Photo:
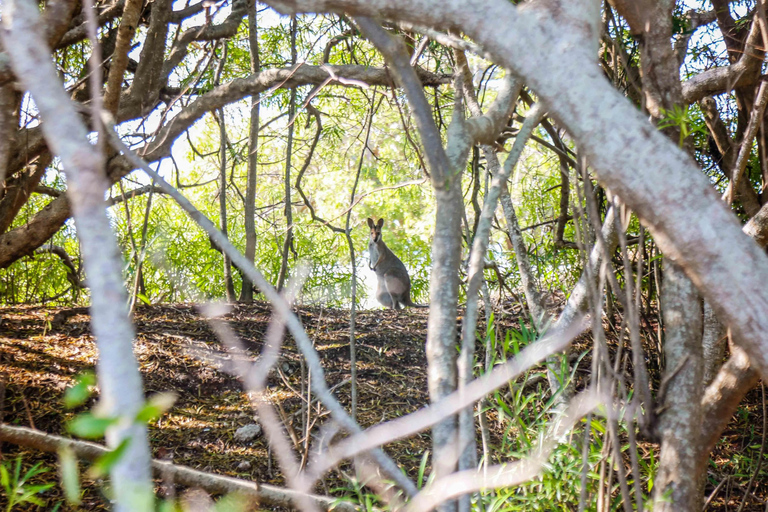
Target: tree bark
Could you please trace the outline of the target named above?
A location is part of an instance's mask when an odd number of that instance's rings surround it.
[[[246,187],[244,203],[244,224],[246,240],[245,249],[245,258],[254,263],[257,239],[255,224],[255,201],[258,171],[258,145],[260,118],[260,96],[257,92],[251,98],[250,119]],[[249,41],[251,60],[251,73],[255,75],[259,72],[261,66],[258,41],[257,11],[258,4],[257,0],[250,0],[249,5]],[[249,303],[253,302],[254,284],[242,274],[242,286],[239,301]]]
[[[702,314],[701,299],[681,268],[672,262],[667,262],[662,289],[662,308],[665,330],[664,348],[666,364],[662,374],[668,389],[675,390],[663,396],[663,413],[659,419],[659,432],[661,437],[660,464],[653,491],[655,508],[663,512],[678,510],[697,511],[701,505],[697,476],[705,470],[693,456],[700,432],[703,364],[702,359]],[[663,0],[656,2],[641,1],[633,3],[634,8],[642,10],[647,19],[640,23],[630,18],[630,24],[641,37],[641,67],[643,90],[646,100],[645,104],[654,119],[658,121],[668,116],[682,104],[682,88],[679,78],[679,62],[671,45],[673,0]],[[672,126],[663,130],[671,140],[685,147],[692,153],[689,140],[680,140],[680,127]]]
[[[101,396],[100,400],[105,416],[120,418],[119,422],[107,430],[107,443],[113,449],[125,440],[130,440],[125,452],[110,470],[117,511],[146,510],[151,509],[154,498],[149,468],[150,460],[146,425],[134,421],[144,402],[141,379],[132,350],[133,328],[127,313],[127,296],[122,281],[121,262],[116,241],[106,212],[104,196],[107,186],[102,157],[88,142],[88,132],[71,101],[61,86],[43,39],[37,3],[27,0],[11,0],[4,3],[2,22],[4,29],[0,34],[11,58],[13,70],[26,89],[30,91],[41,114],[43,132],[53,152],[60,157],[66,172],[76,225],[91,295],[91,321],[99,352],[97,367]]]
[[[284,186],[284,198],[285,204],[284,213],[286,220],[286,230],[282,254],[282,259],[277,284],[277,289],[282,290],[284,286],[288,271],[288,260],[291,249],[293,245],[293,221],[291,191],[291,172],[294,130],[296,111],[296,87],[290,89],[288,116],[289,121],[286,154],[286,158]],[[291,42],[292,64],[296,67],[297,57],[296,41],[297,21],[296,16],[291,19]]]
[[[228,236],[227,208],[227,149],[228,140],[225,119],[225,113],[223,107],[217,111],[219,126],[220,141],[219,156],[220,171],[219,176],[219,204],[220,228],[224,236]],[[236,297],[234,287],[231,262],[229,256],[223,251],[221,251],[223,259],[223,271],[225,286],[226,299],[228,303],[233,303]],[[226,62],[227,54],[227,43],[224,42],[215,77],[215,84],[218,85]]]
[[[654,510],[665,512],[686,511],[694,512],[701,509],[701,501],[698,491],[698,476],[706,469],[695,456],[702,421],[701,398],[703,394],[702,381],[702,314],[699,296],[692,284],[679,267],[667,262],[662,289],[662,306],[666,331],[664,345],[666,364],[664,375],[667,392],[663,398],[663,411],[659,417],[659,430],[661,437],[659,468],[653,487]]]
[[[114,116],[117,114],[122,90],[123,77],[128,64],[128,54],[130,50],[131,42],[134,36],[141,11],[143,0],[126,0],[122,18],[118,30],[117,39],[109,71],[104,98],[104,108]]]
[[[253,500],[260,505],[290,508],[297,502],[297,492],[258,482],[243,480],[226,476],[207,473],[183,466],[172,464],[166,461],[151,460],[152,470],[159,478],[168,479],[175,484],[193,488],[201,488],[212,494],[238,494]],[[72,449],[77,457],[92,462],[107,454],[110,450],[95,443],[68,439],[27,428],[0,424],[0,440],[45,452],[55,453],[65,447]],[[323,510],[354,512],[359,509],[346,502],[339,502],[334,498],[324,496],[308,495],[314,505]]]

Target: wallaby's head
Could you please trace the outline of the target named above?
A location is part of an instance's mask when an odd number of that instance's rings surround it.
[[[367,222],[370,229],[370,238],[373,243],[378,243],[381,241],[382,231],[382,227],[384,222],[384,218],[380,218],[376,224],[371,218],[367,218]]]

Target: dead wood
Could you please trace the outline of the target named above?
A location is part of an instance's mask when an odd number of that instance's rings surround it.
[[[298,495],[295,491],[265,484],[198,471],[190,468],[152,459],[152,469],[155,475],[171,480],[176,484],[196,488],[200,488],[212,494],[223,494],[236,493],[263,505],[278,506],[290,508]],[[46,452],[56,452],[65,447],[71,448],[79,458],[89,461],[94,461],[108,452],[107,448],[92,442],[74,440],[24,427],[16,427],[0,423],[0,440]],[[310,495],[316,506],[322,510],[345,511],[353,511],[357,510],[353,505],[341,502],[335,503],[336,499],[325,496]]]

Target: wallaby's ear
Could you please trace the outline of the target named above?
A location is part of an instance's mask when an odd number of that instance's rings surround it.
[[[383,217],[382,219],[381,217],[376,225],[378,229],[381,229],[383,225],[384,221]]]
[[[372,219],[370,218],[367,219],[367,223],[369,227],[369,228],[373,229],[374,225],[374,223]]]

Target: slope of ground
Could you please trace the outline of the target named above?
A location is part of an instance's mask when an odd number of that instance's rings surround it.
[[[154,457],[209,472],[283,486],[285,482],[263,436],[245,443],[234,438],[238,428],[258,421],[240,382],[225,371],[220,360],[210,357],[223,347],[195,305],[138,306],[134,318],[137,332],[135,346],[147,394],[173,390],[179,397],[173,408],[149,429]],[[41,305],[0,308],[0,370],[5,387],[4,401],[0,393],[0,412],[5,423],[37,428],[49,433],[65,435],[64,422],[94,405],[94,400],[75,410],[64,410],[62,396],[78,374],[94,367],[98,356],[90,331],[87,308],[48,308]],[[403,311],[375,310],[357,313],[358,374],[359,388],[358,420],[363,428],[416,410],[428,402],[425,349],[427,310],[408,309]],[[724,482],[707,510],[736,510],[751,474],[744,469],[758,455],[763,433],[760,389],[753,391],[732,422],[713,457],[716,463],[709,475],[714,482]],[[327,382],[344,406],[349,407],[349,311],[303,306],[296,311],[322,359]],[[268,396],[282,418],[299,456],[307,456],[301,382],[304,368],[291,337],[285,340],[280,361],[268,377]],[[253,356],[259,355],[271,315],[267,304],[235,306],[226,318]],[[431,448],[428,432],[389,445],[386,450],[415,480],[423,454]],[[315,491],[335,496],[352,492],[348,465],[330,473]],[[102,483],[86,480],[82,506],[77,510],[102,510],[110,508]],[[42,461],[49,469],[56,466],[55,457],[4,445],[0,454],[6,460]],[[753,504],[743,510],[763,510],[767,486],[764,468],[752,486]],[[313,401],[308,418],[312,437],[327,420],[327,412]],[[47,506],[28,510],[48,510],[63,499],[57,485],[44,495]],[[519,327],[510,320],[497,323],[497,330],[510,327]],[[160,484],[161,493],[174,492],[173,486]],[[573,350],[587,351],[588,339]],[[53,472],[39,479],[54,482]],[[579,372],[576,379],[584,383],[586,372]],[[589,369],[589,355],[579,367]],[[65,505],[60,510],[76,510]]]
[[[222,349],[221,344],[194,306],[188,305],[139,306],[134,317],[137,333],[135,347],[147,394],[171,390],[179,395],[175,407],[150,429],[153,456],[201,470],[280,485],[285,485],[263,435],[251,442],[237,442],[234,437],[237,428],[254,422],[256,417],[240,382],[221,368],[220,363],[208,356]],[[93,404],[71,411],[63,410],[62,395],[79,373],[94,367],[98,353],[91,337],[87,308],[63,309],[21,306],[3,309],[0,330],[0,367],[5,380],[4,421],[9,424],[29,426],[54,434],[65,434],[64,423]],[[413,309],[404,311],[364,311],[357,315],[359,423],[367,426],[414,411],[428,402],[424,345],[427,311]],[[344,405],[349,406],[349,313],[331,309],[303,307],[297,311],[323,362],[327,381]],[[268,395],[288,427],[288,433],[298,445],[304,447],[301,389],[302,363],[290,336],[284,344],[280,361],[268,378]],[[264,305],[236,306],[227,318],[249,351],[258,355],[270,318],[270,309]],[[422,435],[392,445],[390,452],[398,463],[415,471],[429,445],[429,436]],[[109,505],[98,492],[88,491],[83,507],[93,511]],[[349,484],[336,471],[317,492],[326,493]],[[309,418],[314,427],[323,423],[328,413],[313,402]],[[3,450],[8,458],[19,452],[16,447],[6,446]],[[25,460],[40,459],[39,455],[21,451]],[[44,457],[53,468],[54,459]]]

